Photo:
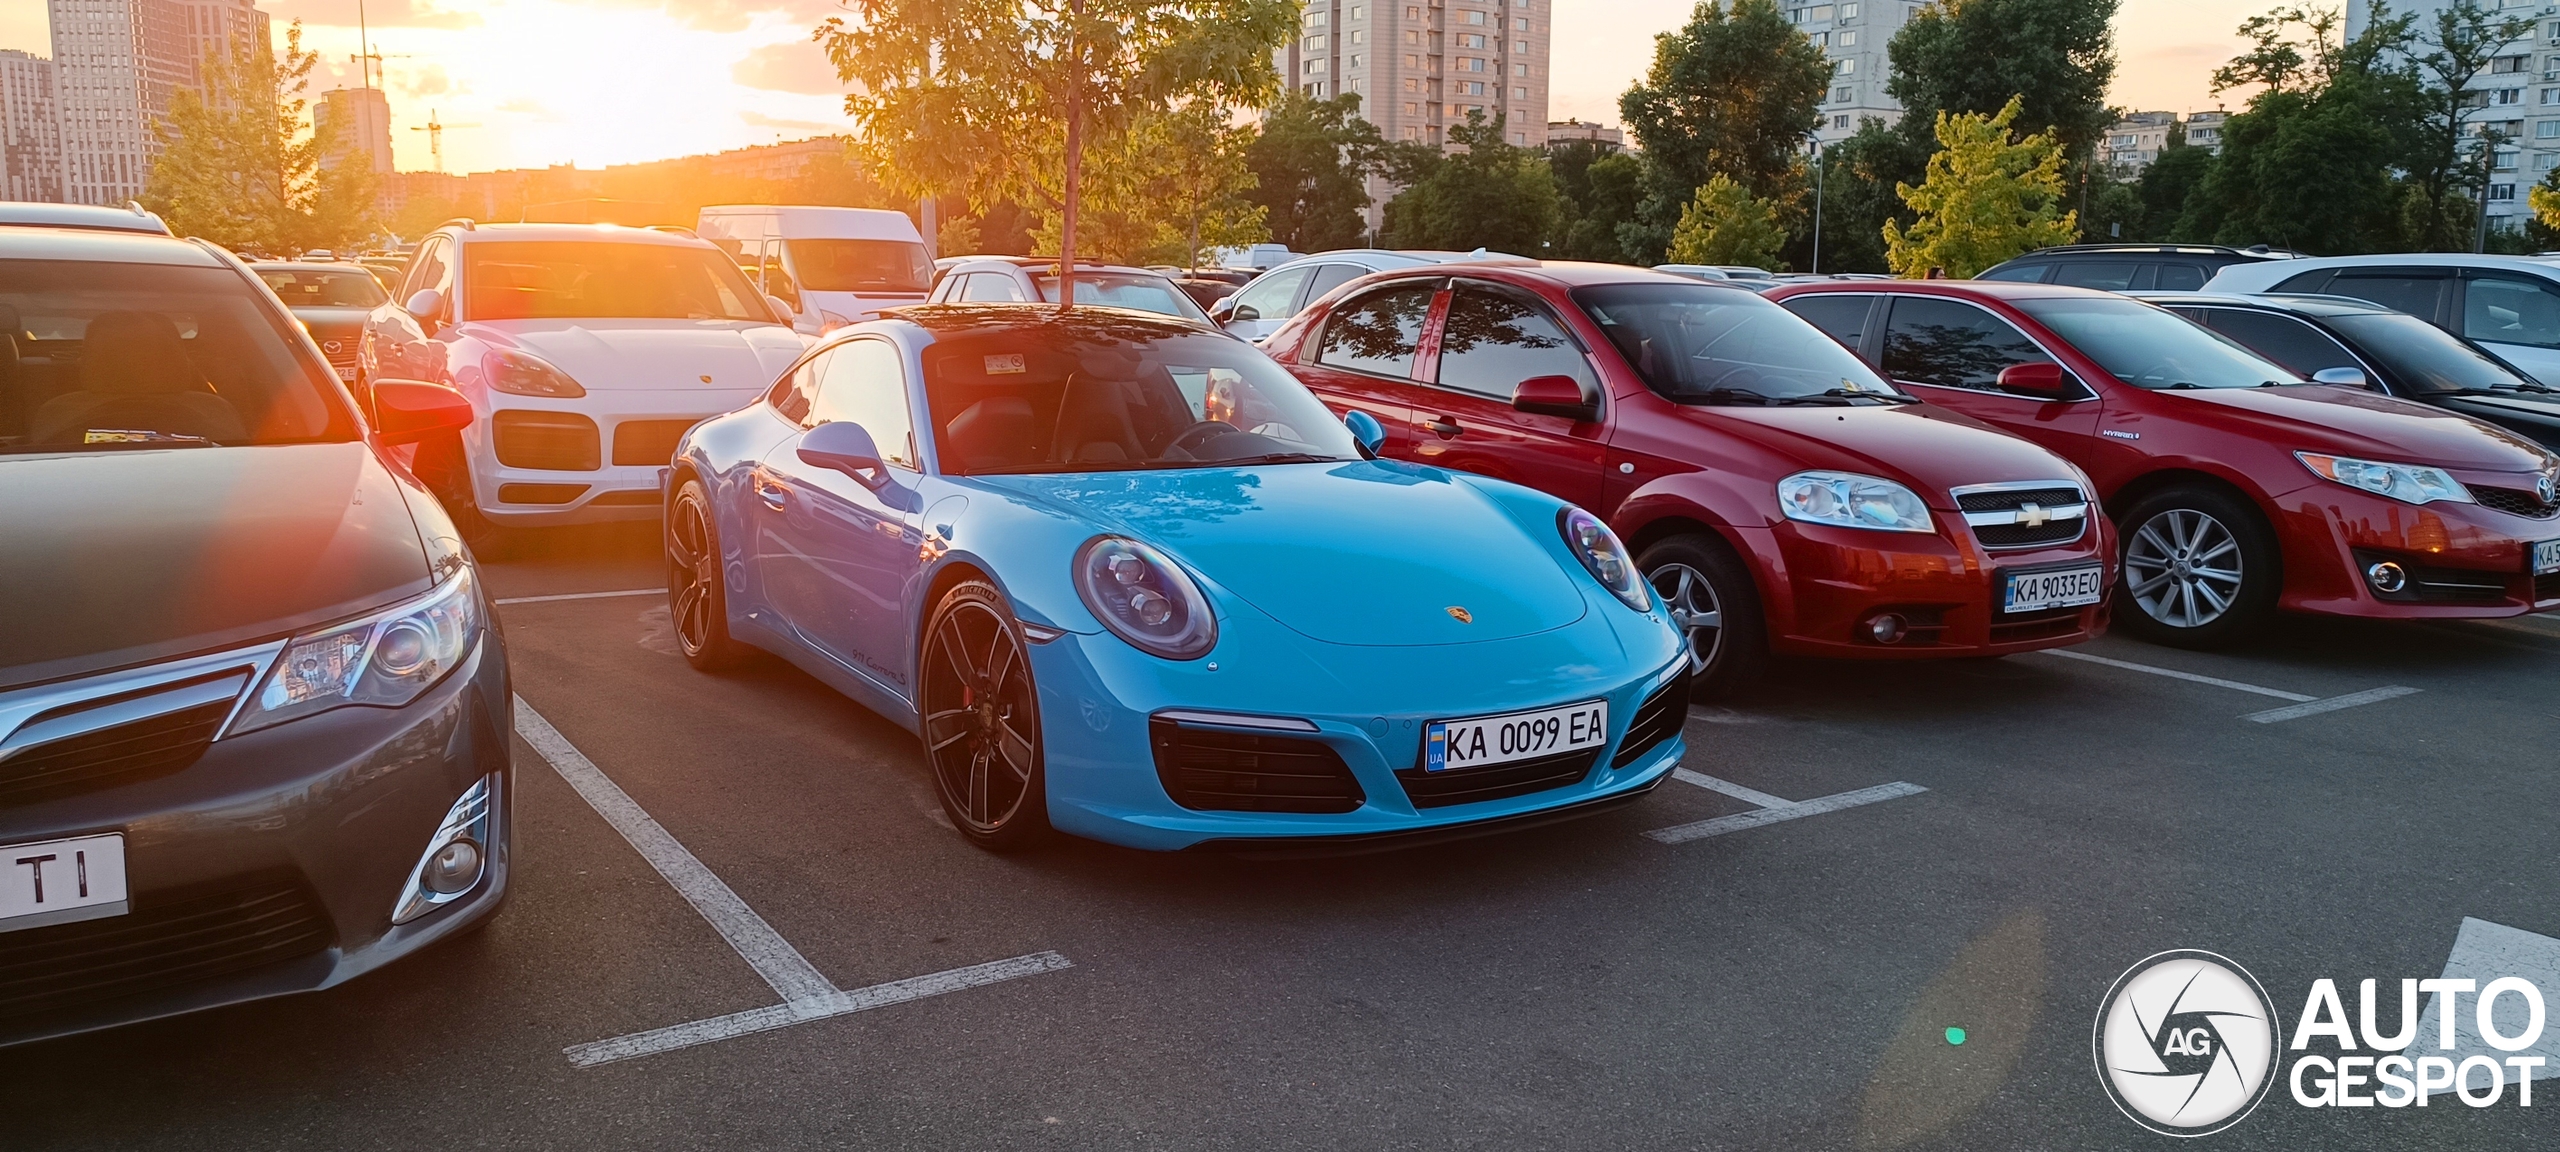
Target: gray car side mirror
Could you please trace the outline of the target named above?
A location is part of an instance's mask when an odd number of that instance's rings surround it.
[[[2314,383],[2359,388],[2371,388],[2371,382],[2361,369],[2353,367],[2333,367],[2316,371],[2312,378]]]

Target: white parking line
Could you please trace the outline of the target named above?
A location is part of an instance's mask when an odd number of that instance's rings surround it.
[[[2166,668],[2060,649],[2045,649],[2037,653],[2207,685],[2294,702],[2293,706],[2271,709],[2244,715],[2245,719],[2261,723],[2280,722],[2418,693],[2420,689],[2403,686],[2389,686],[2326,698],[2322,698]]]
[[[500,606],[533,603],[644,596],[663,596],[667,591],[664,587],[620,590],[498,598],[493,602]]]
[[[2401,686],[2390,686],[2248,714],[2245,719],[2261,723],[2279,722],[2417,693],[2418,689]]]
[[[514,698],[517,733],[689,903],[784,1001],[780,1004],[565,1048],[572,1065],[583,1068],[781,1028],[1070,967],[1071,963],[1053,950],[850,990],[839,990],[784,938],[520,696]]]
[[[1674,769],[1674,778],[1760,806],[1754,810],[1650,831],[1643,835],[1660,843],[1676,844],[1926,792],[1924,787],[1902,781],[1799,802],[1791,801],[1724,780],[1685,769]]]

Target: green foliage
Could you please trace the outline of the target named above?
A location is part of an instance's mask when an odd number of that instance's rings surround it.
[[[1179,111],[1143,113],[1126,131],[1095,143],[1088,153],[1079,250],[1105,262],[1191,264],[1201,247],[1257,244],[1268,238],[1263,207],[1245,198],[1256,180],[1244,153],[1251,134],[1205,106],[1194,105]],[[1031,230],[1034,249],[1060,252],[1062,218],[1052,210]]]
[[[2536,23],[2531,14],[2506,16],[2473,0],[2453,0],[2427,21],[2418,21],[2410,43],[2402,47],[2424,83],[2419,104],[2421,112],[2401,163],[2416,197],[2406,203],[2403,242],[2421,250],[2466,250],[2472,247],[2477,196],[2487,181],[2483,154],[2495,144],[2474,138],[2468,108],[2473,83],[2512,42],[2529,36]]]
[[[1400,142],[1385,150],[1389,178],[1404,188],[1385,205],[1381,241],[1387,247],[1468,250],[1480,247],[1529,257],[1542,254],[1561,214],[1561,198],[1542,152],[1510,145],[1504,140],[1502,119],[1486,120],[1482,113],[1469,113],[1468,124],[1450,127],[1448,141],[1463,150],[1454,152]]]
[[[1918,137],[1940,112],[1993,115],[2016,97],[2022,107],[2017,121],[2021,130],[2055,137],[2069,158],[2085,161],[2115,115],[2104,98],[2117,66],[2111,29],[2119,0],[1944,0],[1919,9],[1887,45],[1893,73],[1886,90],[1906,108],[1904,124]]]
[[[1246,196],[1264,209],[1271,238],[1303,253],[1358,246],[1367,230],[1363,215],[1370,202],[1364,181],[1384,144],[1373,124],[1359,118],[1360,96],[1351,93],[1320,100],[1292,91],[1264,114],[1258,134],[1245,149],[1246,162],[1259,183]]]
[[[2213,170],[2217,159],[2213,152],[2173,139],[2152,164],[2145,168],[2133,186],[2140,208],[2140,239],[2170,241],[2199,239],[2181,229],[2181,217],[2188,203]]]
[[[1889,264],[1898,274],[1916,278],[1937,269],[1954,278],[1969,278],[1997,263],[2037,248],[2070,242],[2077,234],[2076,215],[2061,208],[2063,148],[2055,138],[2040,133],[2013,140],[2010,128],[2020,115],[2023,100],[2014,97],[1995,115],[1939,113],[1934,130],[1941,150],[1929,159],[1926,179],[1918,188],[1904,183],[1897,191],[1918,217],[1909,229],[1888,221],[1883,230]]]
[[[1560,195],[1559,229],[1549,253],[1556,258],[1619,263],[1634,262],[1617,241],[1620,227],[1634,220],[1642,192],[1644,165],[1640,158],[1599,141],[1572,141],[1548,145],[1549,165]]]
[[[1865,118],[1853,136],[1826,147],[1822,153],[1824,213],[1820,267],[1825,271],[1887,272],[1888,268],[1882,230],[1889,221],[1907,229],[1916,218],[1897,193],[1899,186],[1923,181],[1934,140],[1923,141],[1876,118]]]
[[[1802,159],[1807,136],[1820,122],[1819,112],[1834,66],[1771,0],[1699,0],[1687,25],[1656,37],[1654,59],[1645,77],[1620,98],[1621,117],[1643,150],[1642,196],[1634,216],[1612,227],[1621,256],[1638,264],[1659,262],[1668,248],[1674,228],[1698,188],[1717,175],[1727,176],[1755,197],[1776,202],[1787,219],[1800,215],[1806,180]]]
[[[369,166],[354,158],[330,164],[335,142],[330,130],[310,127],[304,92],[317,55],[303,49],[299,21],[288,27],[282,56],[272,55],[266,44],[243,38],[209,55],[200,68],[204,93],[182,88],[172,96],[169,118],[153,127],[162,150],[153,163],[140,201],[163,216],[177,234],[199,236],[232,249],[289,256],[313,248],[353,247],[377,230],[374,178]]]
[[[1780,225],[1777,205],[1768,200],[1752,196],[1744,187],[1727,176],[1717,175],[1700,187],[1675,228],[1668,253],[1670,262],[1712,265],[1742,265],[1767,268],[1775,265],[1787,234]]]
[[[2554,241],[2560,239],[2560,167],[2555,167],[2527,191],[2527,198],[2534,217],[2524,231],[2536,250],[2549,250],[2555,246]]]

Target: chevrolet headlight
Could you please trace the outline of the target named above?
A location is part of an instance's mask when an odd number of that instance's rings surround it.
[[[496,391],[519,395],[561,398],[574,398],[586,395],[586,390],[558,368],[531,354],[505,349],[492,349],[484,356],[482,368],[490,387]]]
[[[1832,526],[1890,531],[1934,533],[1936,528],[1924,503],[1909,488],[1889,480],[1852,473],[1812,471],[1790,475],[1777,484],[1778,501],[1784,515],[1789,519]]]
[[[293,640],[232,726],[232,734],[256,730],[344,705],[404,706],[439,681],[468,655],[483,626],[471,568],[465,568],[426,594],[366,618]]]
[[[2438,467],[2382,462],[2296,451],[2295,457],[2314,474],[2341,484],[2408,503],[2422,505],[2436,501],[2475,502],[2465,486]]]
[[[1212,609],[1194,581],[1165,555],[1147,544],[1118,536],[1099,536],[1081,546],[1073,562],[1074,585],[1086,606],[1111,632],[1144,651],[1169,660],[1190,660],[1206,654],[1217,644],[1217,625]]]
[[[1650,594],[1623,542],[1597,517],[1580,508],[1568,506],[1559,512],[1559,528],[1569,547],[1596,580],[1629,607],[1640,612],[1651,611]]]

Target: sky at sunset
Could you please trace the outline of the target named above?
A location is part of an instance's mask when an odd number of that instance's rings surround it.
[[[426,121],[431,111],[445,124],[445,168],[457,172],[570,163],[588,167],[706,152],[844,130],[838,84],[807,32],[835,9],[830,0],[366,0],[365,7],[393,110],[398,168],[429,168]],[[2243,16],[2274,4],[2268,0],[2123,0],[2118,29],[2120,66],[2110,100],[2127,108],[2185,111],[2216,106],[2206,75],[2239,48],[2232,30]],[[1551,115],[1615,124],[1617,95],[1646,69],[1654,35],[1683,21],[1694,0],[1556,0]],[[358,85],[357,0],[263,0],[281,39],[285,23],[300,18],[309,44],[325,56],[311,89]],[[0,46],[50,55],[44,4],[37,0],[0,2]]]

